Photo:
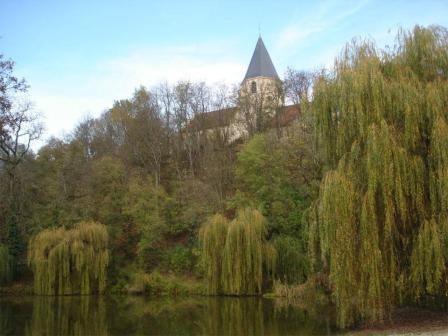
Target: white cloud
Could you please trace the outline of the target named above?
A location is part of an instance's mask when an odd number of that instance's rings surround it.
[[[120,94],[126,93],[128,95],[136,86],[140,85],[151,86],[163,81],[167,81],[172,83],[180,80],[205,81],[209,83],[218,82],[232,83],[241,79],[243,76],[244,67],[240,64],[234,61],[230,61],[216,54],[216,59],[204,59],[202,54],[191,52],[181,53],[161,50],[153,52],[142,52],[133,54],[123,58],[111,60],[102,64],[99,70],[99,76],[91,77],[87,84],[88,89],[101,88],[113,93],[117,99]]]
[[[192,45],[192,46],[152,48],[137,50],[124,57],[113,58],[100,62],[86,74],[77,74],[76,79],[68,83],[62,78],[52,83],[46,83],[45,88],[34,84],[30,92],[31,97],[37,108],[44,116],[48,136],[61,136],[71,131],[76,124],[86,115],[98,116],[104,110],[112,106],[114,100],[126,98],[131,96],[135,88],[141,85],[150,87],[164,81],[172,83],[180,80],[203,81],[212,84],[217,82],[230,84],[240,81],[244,75],[244,65],[228,58],[223,45],[203,46]]]
[[[99,97],[84,98],[75,95],[54,95],[46,93],[31,93],[35,104],[35,108],[43,114],[47,132],[51,135],[61,136],[63,134],[71,130],[72,128],[83,116],[91,114],[98,114],[106,108],[106,99]]]
[[[302,27],[298,24],[291,24],[285,28],[280,32],[279,37],[277,42],[277,46],[281,49],[286,49],[296,45],[314,34],[319,32],[323,30],[324,26],[321,24],[313,24],[306,27]]]
[[[329,29],[356,13],[367,4],[369,0],[355,1],[344,1],[330,0],[326,1],[320,2],[318,6],[307,12],[300,18],[294,22],[286,26],[279,34],[277,41],[277,47],[280,49],[285,50],[298,47],[302,43],[314,35]]]

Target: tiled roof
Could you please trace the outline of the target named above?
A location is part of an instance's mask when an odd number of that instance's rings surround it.
[[[198,129],[203,129],[201,130],[217,128],[227,126],[232,122],[237,111],[236,107],[229,108],[203,113],[196,115],[190,124],[190,127],[194,127]]]
[[[194,119],[191,121],[190,126],[201,130],[211,129],[223,127],[230,125],[234,120],[235,115],[239,109],[237,107],[233,107],[220,110],[213,111],[196,115]],[[300,105],[291,105],[289,106],[283,106],[277,115],[272,118],[271,123],[271,128],[280,127],[284,127],[289,125],[293,121],[297,119],[300,115]]]
[[[277,116],[274,116],[271,122],[271,127],[275,128],[276,127],[284,127],[289,125],[290,124],[300,116],[300,106],[298,105],[291,105],[287,106],[283,106],[281,110],[279,112]]]
[[[279,77],[277,73],[267,50],[265,46],[261,37],[261,35],[258,40],[253,54],[247,71],[244,80],[251,78],[262,76],[263,77],[268,77],[272,78],[279,79]]]

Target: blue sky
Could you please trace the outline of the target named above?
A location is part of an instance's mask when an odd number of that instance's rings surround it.
[[[53,135],[60,136],[68,132],[87,115],[96,116],[112,105],[114,100],[130,97],[134,89],[141,84],[150,87],[162,81],[174,82],[178,80],[189,79],[194,81],[203,80],[209,83],[237,83],[243,78],[258,37],[258,26],[279,75],[283,74],[287,66],[299,69],[312,69],[331,65],[334,57],[347,41],[356,36],[374,38],[380,46],[391,44],[398,27],[409,28],[416,24],[438,24],[448,27],[448,0],[411,1],[347,0],[307,1],[145,1],[61,0],[57,1],[37,0],[0,0],[0,53],[16,61],[16,73],[26,78],[31,86],[29,96],[43,116],[46,127],[46,137]]]

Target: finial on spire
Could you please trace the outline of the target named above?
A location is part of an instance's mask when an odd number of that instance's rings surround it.
[[[259,22],[258,27],[259,37],[261,37],[261,26]]]

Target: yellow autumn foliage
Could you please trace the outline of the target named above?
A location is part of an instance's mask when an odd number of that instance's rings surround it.
[[[34,273],[34,290],[36,294],[45,295],[59,295],[100,293],[104,291],[106,284],[106,272],[109,261],[108,242],[108,234],[105,225],[93,222],[81,222],[72,229],[68,230],[61,228],[44,230],[30,240],[28,252],[28,262]]]
[[[388,318],[393,308],[404,302],[419,303],[435,299],[447,300],[447,272],[448,242],[447,238],[448,189],[448,32],[442,27],[417,27],[411,32],[401,31],[396,38],[396,47],[390,50],[380,50],[371,41],[355,41],[347,45],[335,63],[333,71],[323,75],[315,82],[311,112],[316,116],[317,144],[322,150],[327,171],[321,185],[319,197],[311,211],[309,231],[309,248],[314,268],[321,267],[328,273],[340,327],[346,327],[361,321],[375,322]]]
[[[254,295],[261,294],[263,282],[275,269],[276,251],[272,244],[266,241],[266,220],[258,210],[248,208],[239,211],[236,218],[229,223],[225,218],[219,215],[214,216],[204,223],[200,231],[200,236],[203,262],[205,266],[209,294],[244,295]]]

